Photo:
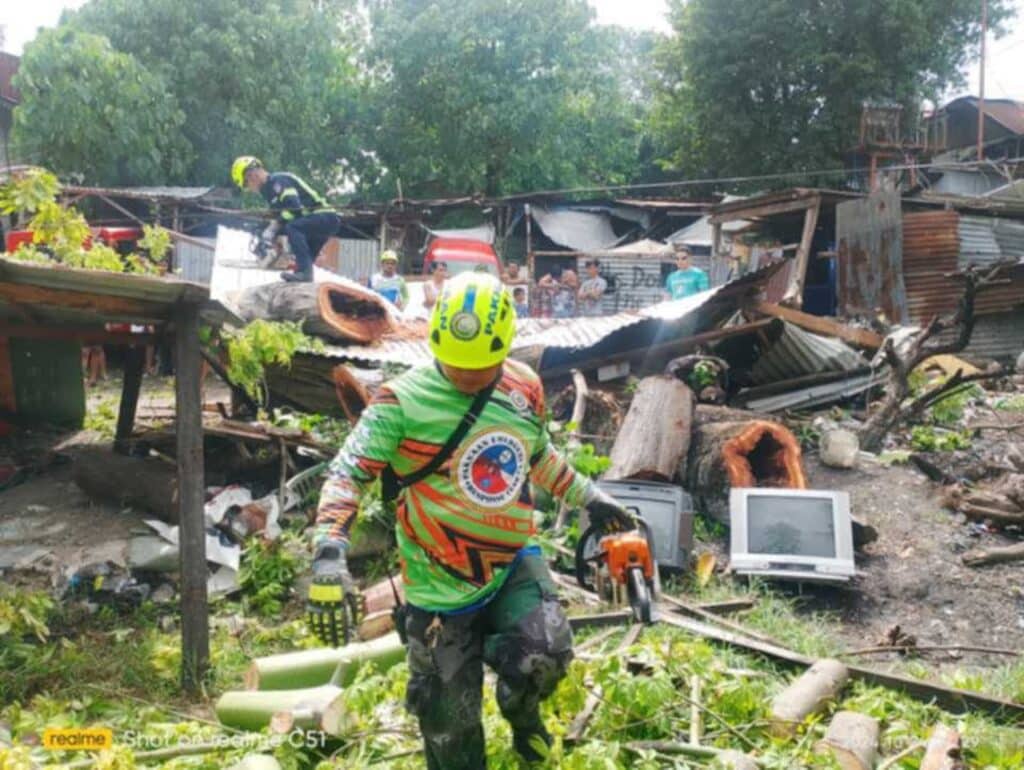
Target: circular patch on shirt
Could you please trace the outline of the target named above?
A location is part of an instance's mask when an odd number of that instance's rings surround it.
[[[513,405],[519,412],[524,413],[529,410],[529,404],[525,394],[518,390],[511,390],[509,397]]]
[[[473,339],[479,334],[481,326],[480,320],[475,314],[463,311],[455,314],[451,321],[451,333],[457,339],[463,341],[468,341]]]
[[[504,508],[517,499],[527,474],[527,454],[523,441],[518,437],[502,429],[491,429],[476,436],[460,454],[453,466],[454,483],[471,503],[479,507],[489,509]]]

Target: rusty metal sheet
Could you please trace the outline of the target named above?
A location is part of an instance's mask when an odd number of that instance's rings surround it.
[[[902,217],[900,195],[895,191],[873,193],[867,198],[840,203],[836,207],[836,228],[838,245],[837,284],[840,312],[845,315],[872,315],[880,308],[889,319],[903,323],[908,320],[902,261]]]
[[[910,322],[920,324],[927,322],[931,317],[949,310],[958,296],[955,284],[944,274],[956,272],[958,265],[960,246],[958,229],[959,213],[950,210],[905,213],[902,218],[902,259],[907,311]]]

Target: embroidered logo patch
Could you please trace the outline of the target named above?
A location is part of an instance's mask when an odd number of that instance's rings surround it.
[[[525,394],[518,390],[511,390],[509,397],[514,407],[521,413],[525,413],[529,411],[529,404]]]
[[[489,509],[502,508],[517,499],[527,474],[527,454],[523,441],[516,436],[501,429],[493,429],[479,435],[461,452],[453,466],[454,483],[471,503],[479,507]]]

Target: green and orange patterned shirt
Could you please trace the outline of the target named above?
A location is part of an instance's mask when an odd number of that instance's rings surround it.
[[[537,544],[528,480],[574,507],[582,506],[591,493],[590,480],[576,473],[551,444],[546,428],[543,389],[539,377],[525,364],[506,360],[499,383],[473,426],[449,459],[434,473],[403,490],[397,502],[396,532],[407,600],[413,605],[430,611],[453,612],[483,603],[502,586],[518,553]],[[401,478],[424,466],[443,446],[469,408],[474,397],[458,392],[435,365],[417,367],[385,385],[370,403],[330,467],[319,503],[316,536],[318,543],[326,539],[347,540],[362,495],[389,463]]]

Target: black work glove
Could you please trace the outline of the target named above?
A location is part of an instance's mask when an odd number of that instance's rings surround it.
[[[307,618],[310,629],[322,642],[336,647],[348,641],[350,630],[356,619],[358,605],[357,590],[347,564],[346,554],[347,544],[337,541],[327,541],[317,547],[312,565],[313,577],[309,590],[307,605]]]
[[[591,495],[584,505],[590,516],[590,521],[606,532],[617,532],[633,530],[637,528],[636,520],[622,505],[609,495],[595,486]]]

